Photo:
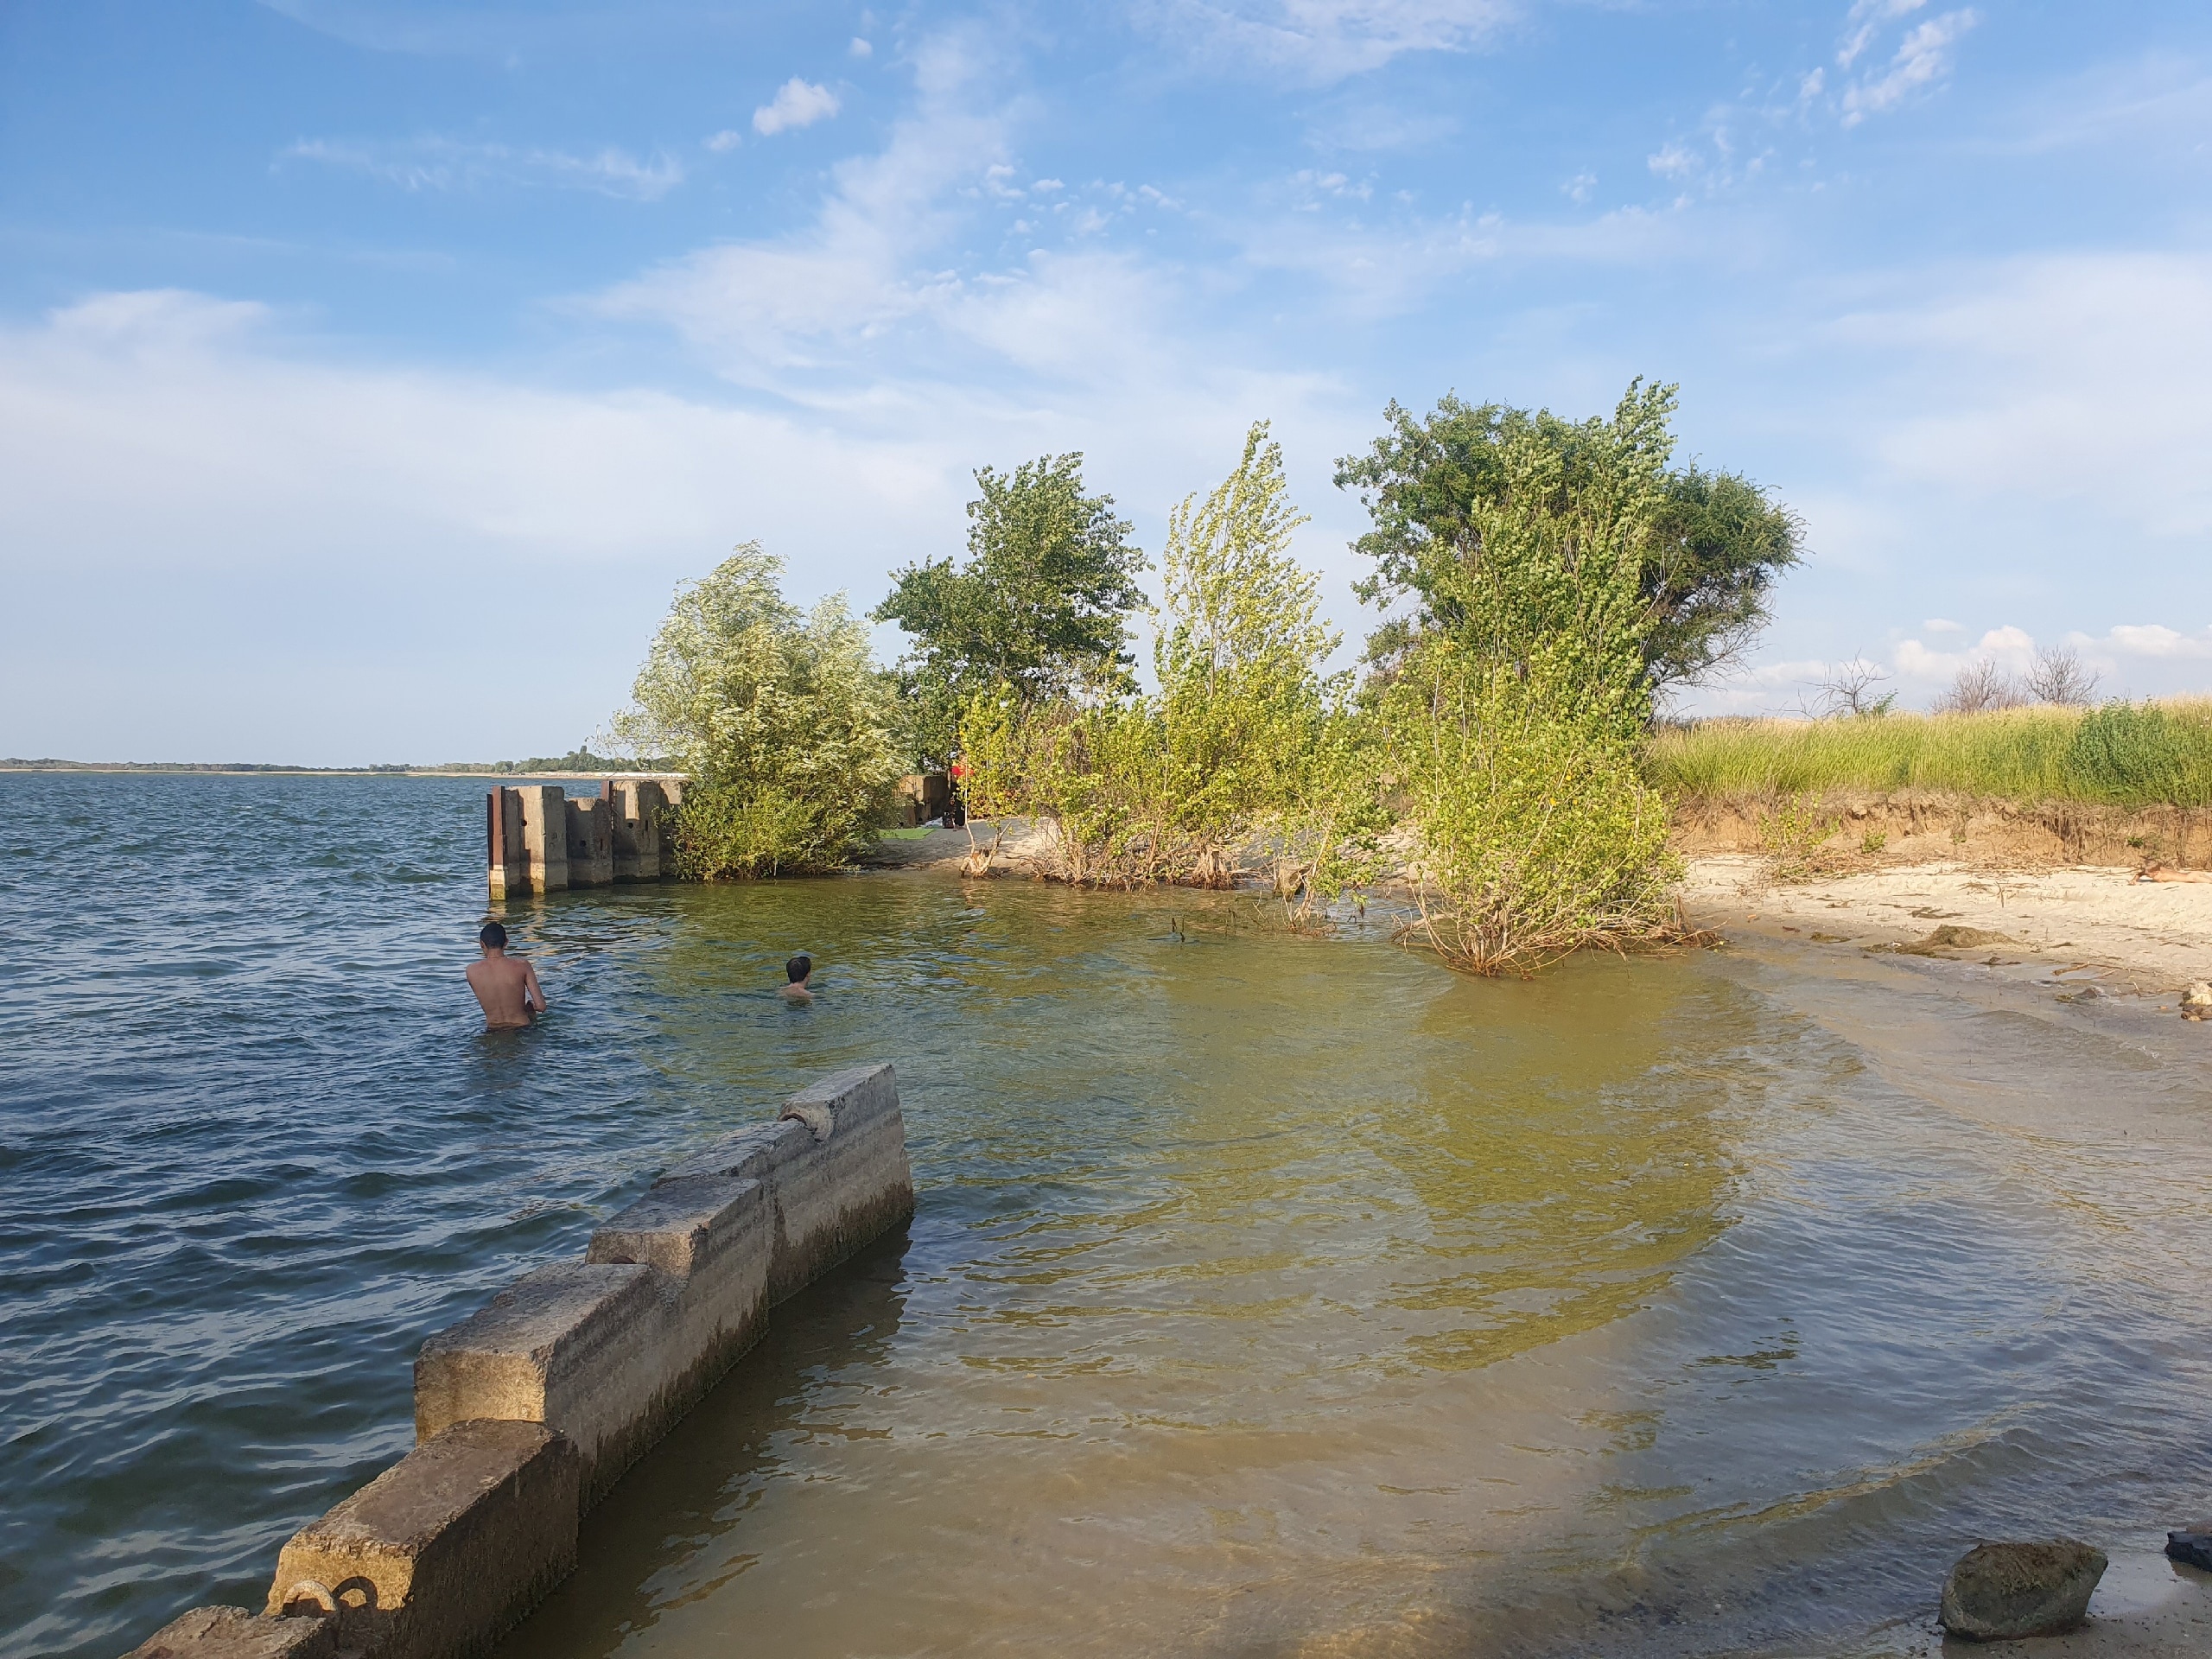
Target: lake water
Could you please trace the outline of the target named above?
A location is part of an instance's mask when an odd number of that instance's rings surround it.
[[[1268,1654],[1904,1652],[1924,1646],[1942,1572],[1977,1536],[2073,1532],[2115,1552],[2109,1595],[2155,1595],[2162,1529],[2212,1509],[2212,1103],[2206,1028],[2084,1004],[1965,968],[1783,946],[1567,965],[1536,983],[1467,982],[1376,937],[1285,938],[1248,906],[899,874],[736,887],[601,889],[506,910],[556,1007],[535,1032],[486,1037],[460,978],[481,912],[481,785],[464,780],[0,776],[0,1656],[118,1654],[188,1605],[261,1602],[282,1539],[407,1448],[413,1351],[512,1275],[568,1252],[683,1148],[769,1111],[810,1074],[868,1059],[898,1064],[918,1194],[913,1225],[779,1313],[772,1336],[586,1522],[585,1567],[504,1650],[569,1659],[997,1652]],[[792,1011],[772,995],[783,957],[804,947],[823,963],[818,1005]]]

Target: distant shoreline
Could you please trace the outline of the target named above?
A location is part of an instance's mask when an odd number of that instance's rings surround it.
[[[679,775],[666,770],[588,771],[556,767],[500,770],[487,768],[378,766],[364,767],[315,767],[255,763],[87,763],[61,760],[24,760],[11,759],[0,761],[0,772],[29,774],[183,775],[248,777],[473,778],[515,780],[525,779],[601,779],[633,778],[664,778]]]

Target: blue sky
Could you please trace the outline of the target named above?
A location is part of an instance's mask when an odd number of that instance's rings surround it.
[[[1424,410],[1443,393],[1600,413],[1636,374],[1680,383],[1681,453],[1756,477],[1803,513],[1812,548],[1746,672],[1692,699],[1699,709],[1788,709],[1827,664],[1863,655],[1923,705],[1967,659],[2072,639],[2116,690],[2143,696],[2212,684],[2212,7],[1891,1],[1606,4],[1518,0],[1144,0],[1124,5],[382,4],[341,0],[13,0],[0,8],[0,572],[8,593],[0,753],[346,763],[556,753],[604,725],[675,586],[751,537],[787,557],[792,595],[878,600],[893,566],[959,549],[971,468],[1075,448],[1155,548],[1168,507],[1227,470],[1251,418],[1274,421],[1335,616],[1357,637],[1359,505],[1328,481],[1393,399]]]

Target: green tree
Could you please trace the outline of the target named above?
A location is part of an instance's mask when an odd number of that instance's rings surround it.
[[[1545,476],[1557,505],[1598,485],[1624,441],[1664,443],[1673,388],[1630,391],[1645,413],[1633,438],[1614,421],[1568,422],[1548,411],[1468,404],[1448,394],[1424,420],[1393,403],[1386,411],[1387,429],[1365,454],[1340,460],[1335,482],[1360,491],[1376,526],[1354,545],[1376,561],[1375,575],[1358,589],[1370,603],[1409,605],[1371,635],[1367,656],[1385,681],[1414,641],[1433,630],[1457,633],[1465,622],[1459,604],[1468,574],[1484,563],[1479,508],[1515,488],[1507,453],[1516,442],[1531,438],[1554,453],[1559,464]],[[1802,557],[1802,524],[1796,516],[1740,475],[1689,467],[1661,472],[1640,556],[1636,597],[1648,613],[1639,631],[1644,683],[1652,693],[1697,681],[1739,655],[1764,625],[1771,583]]]
[[[1673,389],[1632,385],[1611,418],[1574,423],[1503,410],[1482,448],[1480,484],[1459,485],[1449,540],[1414,522],[1411,534],[1381,542],[1388,574],[1420,596],[1418,624],[1402,635],[1377,700],[1393,774],[1420,842],[1421,917],[1414,931],[1454,963],[1481,972],[1529,971],[1578,946],[1651,933],[1664,927],[1670,866],[1663,804],[1640,779],[1636,750],[1651,713],[1649,638],[1658,620],[1643,588],[1667,504]]]
[[[633,706],[612,721],[613,734],[629,753],[673,757],[691,774],[675,829],[679,868],[686,875],[710,880],[838,868],[874,841],[899,768],[891,740],[889,691],[871,663],[866,628],[837,594],[804,614],[781,595],[782,562],[748,542],[702,581],[681,587],[634,684]]]
[[[1039,818],[1053,834],[1058,874],[1070,880],[1131,885],[1163,880],[1227,887],[1259,861],[1272,864],[1276,889],[1287,898],[1332,895],[1354,874],[1380,827],[1374,767],[1361,750],[1345,701],[1350,675],[1326,676],[1324,664],[1340,640],[1320,620],[1318,581],[1289,555],[1290,537],[1305,519],[1288,505],[1279,448],[1262,422],[1249,429],[1237,467],[1207,497],[1189,496],[1171,512],[1154,658],[1159,695],[1026,700],[1007,684],[970,699],[963,734],[970,806],[981,816],[1016,815]]]
[[[1085,495],[1080,453],[1024,462],[1008,474],[987,467],[975,474],[980,496],[969,504],[968,557],[923,562],[894,572],[894,588],[871,617],[898,623],[914,643],[899,665],[902,735],[916,760],[943,766],[957,753],[961,713],[975,696],[1004,686],[1026,704],[1085,691],[1120,691],[1130,684],[1125,619],[1144,599],[1135,581],[1145,556],[1127,539],[1134,526],[1113,516],[1113,497]]]

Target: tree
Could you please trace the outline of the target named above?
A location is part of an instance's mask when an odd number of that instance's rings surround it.
[[[1344,705],[1348,676],[1325,676],[1323,667],[1340,639],[1320,620],[1318,579],[1290,556],[1290,537],[1305,518],[1288,505],[1280,453],[1263,421],[1249,429],[1237,467],[1209,495],[1188,497],[1170,513],[1154,663],[1160,691],[1078,700],[1064,696],[1026,702],[1007,685],[971,699],[962,735],[970,804],[978,814],[1034,816],[1053,827],[1058,873],[1072,881],[1230,886],[1255,859],[1273,863],[1275,887],[1285,898],[1327,896],[1340,888],[1376,825],[1373,775]]]
[[[1949,690],[1939,696],[1932,706],[1933,713],[1967,715],[2001,711],[2019,707],[2026,699],[2013,677],[1993,660],[1983,658],[1960,668]]]
[[[870,661],[867,631],[837,594],[803,614],[779,591],[782,562],[748,542],[702,581],[681,587],[633,686],[634,706],[614,717],[612,732],[628,751],[675,758],[691,775],[676,829],[679,868],[702,880],[836,868],[874,841],[899,767],[890,736],[888,690]]]
[[[1668,503],[1672,389],[1634,383],[1609,418],[1575,423],[1512,410],[1468,411],[1481,432],[1455,454],[1440,447],[1418,467],[1388,474],[1370,546],[1382,562],[1380,577],[1413,593],[1420,607],[1396,642],[1376,697],[1392,771],[1420,841],[1420,920],[1410,931],[1455,964],[1478,972],[1529,971],[1579,946],[1654,934],[1666,926],[1665,893],[1671,874],[1664,804],[1640,779],[1637,750],[1652,711],[1649,639],[1662,618],[1646,588]],[[1402,421],[1376,448],[1431,438]]]
[[[975,696],[1004,685],[1026,704],[1084,690],[1126,689],[1130,683],[1125,618],[1144,601],[1135,577],[1145,566],[1143,551],[1126,541],[1134,526],[1113,516],[1113,497],[1084,495],[1079,453],[1024,462],[1008,475],[987,467],[974,474],[981,494],[969,505],[968,558],[957,567],[950,558],[924,562],[894,572],[894,588],[871,617],[898,623],[914,644],[899,665],[903,733],[917,760],[943,765],[957,752],[960,713]]]
[[[1408,649],[1424,633],[1462,626],[1454,595],[1484,555],[1476,509],[1501,500],[1510,486],[1505,452],[1516,442],[1530,438],[1554,451],[1559,463],[1546,482],[1559,505],[1593,486],[1620,439],[1615,426],[1491,404],[1472,407],[1447,394],[1424,420],[1394,403],[1386,410],[1387,429],[1365,454],[1340,459],[1336,483],[1359,489],[1376,525],[1354,545],[1376,561],[1376,572],[1358,590],[1370,604],[1411,603],[1411,611],[1385,621],[1370,638],[1367,657],[1384,683]],[[1694,466],[1661,473],[1657,500],[1643,528],[1636,596],[1649,615],[1639,631],[1644,686],[1655,695],[1673,685],[1694,683],[1741,653],[1767,620],[1766,597],[1776,576],[1802,558],[1802,524],[1794,514],[1738,474],[1706,472]],[[1639,395],[1657,411],[1639,442],[1658,441],[1672,408],[1673,388],[1649,388]]]
[[[2076,648],[2063,645],[2039,646],[2023,683],[2028,695],[2037,702],[2067,706],[2086,706],[2090,702],[2101,677],[2101,672],[2085,666]]]

